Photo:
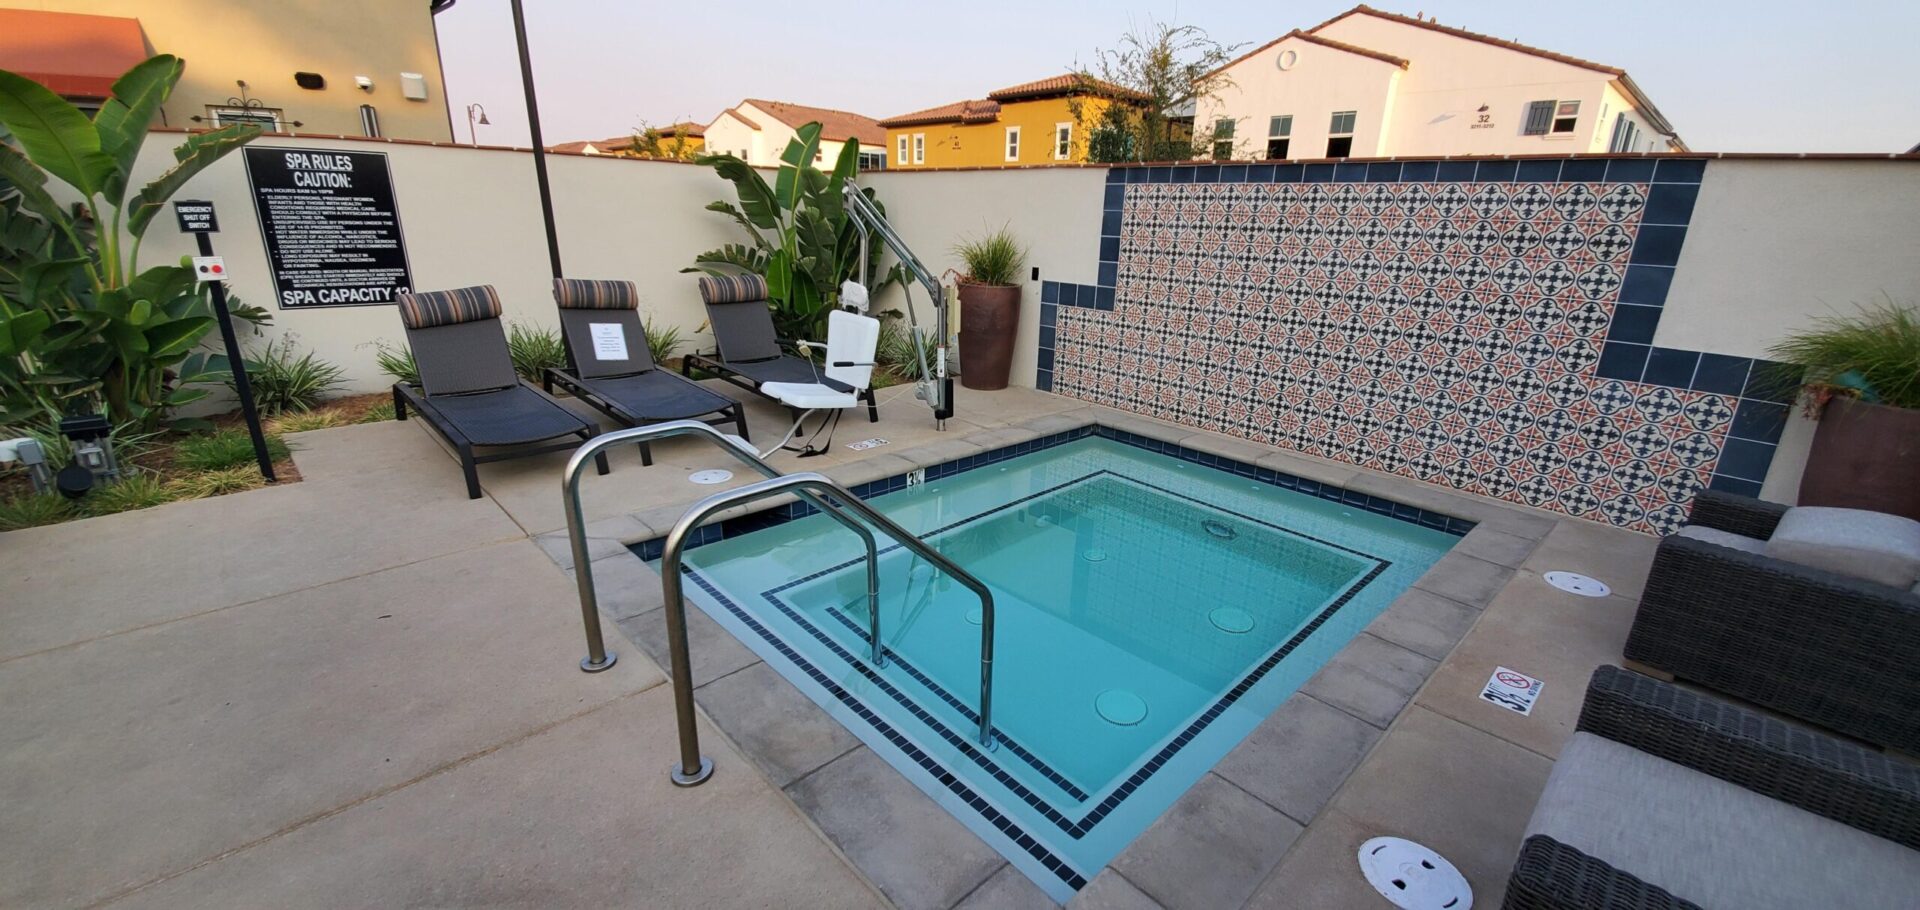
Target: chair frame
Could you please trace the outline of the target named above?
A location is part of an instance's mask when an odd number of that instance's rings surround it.
[[[557,439],[563,436],[579,436],[579,442],[533,443],[504,447],[502,451],[476,454],[475,445],[432,402],[433,397],[411,383],[396,382],[392,388],[396,420],[406,421],[409,407],[421,415],[425,422],[451,446],[461,463],[469,499],[479,499],[483,496],[477,473],[477,465],[548,453],[571,450],[601,434],[599,426],[568,411],[549,394],[521,380],[520,385],[534,392],[581,423],[581,429],[547,438]],[[596,472],[604,476],[610,470],[603,451],[595,454]]]

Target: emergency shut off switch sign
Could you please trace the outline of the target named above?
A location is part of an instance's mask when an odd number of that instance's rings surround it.
[[[411,276],[386,155],[382,153],[260,147],[244,149],[245,163],[281,309],[393,304],[399,291],[411,288]]]

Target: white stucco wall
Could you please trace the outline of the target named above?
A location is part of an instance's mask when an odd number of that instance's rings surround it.
[[[1211,96],[1198,100],[1195,128],[1205,133],[1221,117],[1237,120],[1234,158],[1264,159],[1271,116],[1293,115],[1289,158],[1318,158],[1325,155],[1332,113],[1342,111],[1356,111],[1352,157],[1369,157],[1392,154],[1387,128],[1395,82],[1404,74],[1397,66],[1378,59],[1354,54],[1295,38],[1282,41],[1237,63],[1226,72],[1226,81]],[[1276,63],[1283,54],[1296,55],[1289,70],[1281,71]]]
[[[1102,202],[1107,171],[1096,168],[1061,168],[1055,169],[907,172],[863,175],[862,184],[873,187],[887,208],[888,218],[936,278],[960,264],[951,247],[962,240],[1008,225],[1028,251],[1020,324],[1011,376],[1014,385],[1033,386],[1037,364],[1040,292],[1039,281],[1029,280],[1036,266],[1043,280],[1087,284],[1096,282]],[[913,298],[923,316],[932,315],[925,294],[916,289]],[[899,308],[899,291],[892,291],[879,302],[885,308]]]
[[[414,282],[422,290],[491,283],[500,290],[508,319],[558,326],[530,153],[344,140],[274,138],[257,146],[387,153]],[[638,283],[644,312],[690,332],[704,321],[692,276],[678,273],[698,252],[741,239],[737,228],[722,215],[701,211],[710,200],[735,198],[731,186],[705,168],[682,163],[579,156],[548,156],[565,269],[570,277],[628,279]],[[273,311],[274,324],[261,339],[294,333],[300,345],[346,367],[353,391],[376,391],[392,382],[375,367],[373,341],[404,339],[398,316],[390,305],[283,310],[274,305],[272,281],[241,157],[235,153],[194,179],[178,197],[212,199],[223,230],[214,236],[215,250],[226,258],[235,296]],[[157,219],[143,247],[142,263],[154,264],[194,251],[192,238],[176,232],[170,212]],[[178,134],[157,134],[147,145],[140,160],[141,181],[169,163]]]

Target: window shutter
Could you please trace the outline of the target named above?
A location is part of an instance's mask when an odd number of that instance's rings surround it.
[[[1544,135],[1548,132],[1551,122],[1555,105],[1553,100],[1529,102],[1523,134],[1528,135]]]

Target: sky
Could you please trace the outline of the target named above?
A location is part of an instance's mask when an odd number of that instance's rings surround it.
[[[1199,26],[1221,44],[1254,47],[1295,28],[1308,28],[1353,6],[1352,2],[1078,2],[1027,0],[847,4],[769,0],[664,3],[629,0],[524,0],[546,143],[624,135],[645,124],[706,121],[745,97],[759,97],[886,117],[959,100],[1087,65],[1133,26],[1154,20]],[[1626,69],[1695,151],[1902,152],[1920,142],[1920,82],[1908,62],[1920,28],[1920,4],[1905,0],[1793,0],[1612,0],[1604,5],[1563,0],[1406,0],[1407,6],[1374,0],[1376,9],[1436,15],[1442,23]],[[492,125],[477,127],[482,144],[530,145],[507,0],[460,0],[436,19],[457,138],[467,140],[467,104],[482,104]],[[858,13],[838,16],[825,11],[845,7]]]

